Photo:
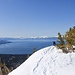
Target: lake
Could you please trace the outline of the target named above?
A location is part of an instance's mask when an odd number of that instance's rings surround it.
[[[20,39],[16,40],[18,39],[14,40],[8,40],[12,42],[13,43],[9,43],[0,45],[0,54],[32,54],[35,47],[37,50],[38,50],[42,48],[47,47],[53,45],[53,41],[57,41],[57,38],[49,38],[43,39],[39,39],[35,38],[37,39]]]

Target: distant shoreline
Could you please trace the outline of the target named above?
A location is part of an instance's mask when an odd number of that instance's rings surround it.
[[[13,43],[10,41],[4,40],[0,40],[0,45],[4,44]]]

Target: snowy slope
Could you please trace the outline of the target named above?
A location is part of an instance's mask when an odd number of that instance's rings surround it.
[[[75,53],[71,53],[65,54],[60,51],[62,50],[58,50],[56,47],[52,46],[49,46],[51,47],[44,48],[38,51],[29,57],[29,59],[28,59],[21,65],[16,69],[7,75],[75,75]]]

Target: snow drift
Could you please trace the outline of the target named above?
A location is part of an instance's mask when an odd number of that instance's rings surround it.
[[[68,54],[62,53],[62,51],[53,46],[49,46],[51,47],[47,47],[40,50],[36,52],[32,55],[21,65],[16,69],[7,75],[75,75],[75,53],[66,53]]]

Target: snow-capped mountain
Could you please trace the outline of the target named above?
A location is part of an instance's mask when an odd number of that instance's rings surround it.
[[[22,37],[19,39],[26,39],[26,38],[30,39],[34,39],[38,38],[42,39],[49,38],[56,38],[58,37],[54,37],[44,36],[37,36],[39,37],[35,36],[37,37]]]
[[[62,53],[62,51],[61,50],[56,48],[57,47],[52,46],[48,47],[47,47],[40,50],[31,55],[25,62],[16,69],[7,75],[75,75],[75,53],[66,53],[68,54]]]

